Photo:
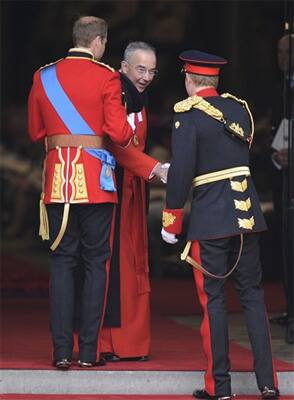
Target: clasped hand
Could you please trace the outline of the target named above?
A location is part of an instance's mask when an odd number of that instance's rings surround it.
[[[174,244],[178,242],[178,240],[175,235],[175,234],[167,232],[164,228],[162,228],[161,233],[162,238],[165,242],[170,244]]]
[[[154,175],[158,177],[163,183],[167,183],[167,178],[168,170],[170,166],[170,163],[166,163],[162,164],[161,163],[157,163],[152,172],[153,174]]]

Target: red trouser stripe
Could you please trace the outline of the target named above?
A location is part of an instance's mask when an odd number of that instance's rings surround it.
[[[208,298],[204,288],[204,277],[203,273],[193,268],[194,277],[199,298],[200,303],[202,307],[204,315],[200,330],[200,332],[202,339],[203,347],[207,360],[207,369],[205,375],[205,389],[211,396],[215,395],[215,381],[213,375],[213,361],[211,343],[211,336],[207,304],[208,302]],[[202,265],[200,253],[200,246],[198,241],[192,241],[192,257],[198,264]]]

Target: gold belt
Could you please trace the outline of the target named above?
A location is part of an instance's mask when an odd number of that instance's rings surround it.
[[[226,179],[229,179],[238,176],[250,176],[250,172],[249,167],[245,166],[241,166],[239,167],[231,168],[218,171],[206,174],[201,175],[194,178],[192,182],[192,187],[197,187],[201,185],[218,181]]]
[[[94,135],[82,135],[62,134],[58,134],[53,136],[46,136],[46,147],[47,151],[48,151],[57,147],[73,147],[78,148],[76,147],[100,148],[104,148],[103,137]]]

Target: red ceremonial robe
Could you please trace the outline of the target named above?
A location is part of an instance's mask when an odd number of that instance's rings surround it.
[[[145,180],[149,180],[152,171],[157,161],[147,155],[144,151],[147,132],[147,125],[145,108],[141,112],[134,114],[136,129],[136,134],[138,138],[138,146],[134,145],[134,140],[125,148],[111,144],[109,149],[114,155],[119,166],[123,168],[123,175],[120,199],[120,206],[117,216],[120,220],[117,237],[118,243],[114,242],[113,258],[118,255],[119,270],[120,310],[120,325],[107,324],[107,313],[104,327],[101,336],[101,352],[109,352],[114,353],[121,358],[136,357],[148,355],[150,350],[150,289],[148,259],[148,249]]]

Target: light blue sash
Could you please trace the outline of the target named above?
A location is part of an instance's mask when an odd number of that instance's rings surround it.
[[[61,119],[70,132],[71,134],[88,135],[95,135],[95,133],[83,118],[73,104],[63,89],[57,77],[55,63],[41,70],[41,80],[46,94],[50,102]],[[84,148],[85,151],[92,156],[100,160],[102,164],[102,168],[100,176],[100,186],[102,190],[109,191],[116,191],[111,171],[115,168],[115,159],[107,150],[101,149],[96,149]]]

